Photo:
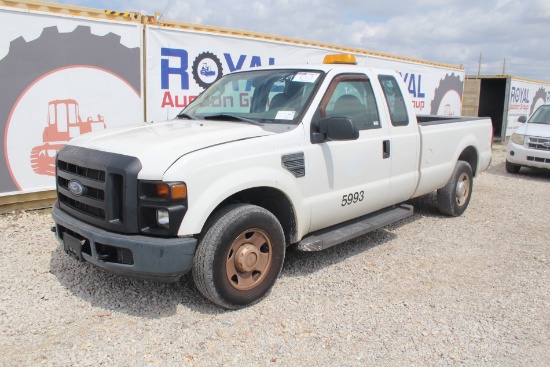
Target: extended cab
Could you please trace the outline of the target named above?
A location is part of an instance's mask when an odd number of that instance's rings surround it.
[[[510,173],[518,173],[522,166],[534,168],[550,169],[550,104],[539,106],[527,121],[526,116],[522,116],[517,120],[522,123],[513,133],[508,142],[506,160],[506,170]]]
[[[401,77],[396,72],[344,64],[323,64],[261,68],[228,74],[207,89],[173,120],[141,124],[95,132],[76,138],[59,151],[57,158],[57,181],[58,199],[52,211],[56,235],[67,253],[116,274],[160,281],[175,281],[191,270],[197,287],[205,297],[226,308],[234,309],[257,302],[269,293],[281,270],[287,246],[292,245],[303,251],[319,251],[412,215],[412,207],[401,203],[436,190],[439,208],[445,215],[458,216],[466,210],[472,194],[473,177],[486,169],[491,161],[492,126],[489,119],[415,116]]]

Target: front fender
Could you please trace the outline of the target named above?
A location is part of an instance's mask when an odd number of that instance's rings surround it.
[[[201,233],[207,219],[222,202],[233,195],[247,189],[262,187],[267,187],[275,189],[283,193],[288,199],[296,216],[296,235],[300,238],[309,229],[310,219],[310,213],[307,201],[307,177],[296,177],[282,166],[281,157],[286,154],[296,153],[303,150],[298,136],[293,139],[293,135],[279,134],[286,135],[286,139],[281,139],[277,136],[273,137],[243,141],[232,144],[222,145],[192,153],[178,160],[163,176],[164,181],[183,181],[187,184],[188,198],[188,210],[182,222],[178,232],[178,236],[189,236]]]
[[[239,170],[223,176],[206,185],[196,186],[194,183],[188,184],[189,201],[189,208],[181,225],[179,230],[178,235],[183,236],[201,233],[205,223],[208,218],[217,207],[226,199],[238,193],[248,189],[263,187],[272,188],[282,192],[289,200],[296,215],[297,236],[308,228],[305,224],[309,225],[309,211],[301,200],[300,188],[294,180],[282,177],[281,173],[267,168],[254,168],[254,177],[261,177],[261,180],[250,176],[247,170]],[[301,227],[307,227],[301,230]]]

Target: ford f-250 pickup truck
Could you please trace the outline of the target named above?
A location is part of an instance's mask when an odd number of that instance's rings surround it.
[[[56,225],[52,229],[68,254],[116,274],[152,280],[175,281],[191,270],[197,288],[207,298],[224,308],[235,309],[258,302],[270,292],[281,270],[287,246],[292,245],[303,251],[319,251],[409,216],[414,210],[405,200],[436,191],[439,211],[451,216],[461,215],[468,206],[472,193],[473,177],[486,169],[491,161],[492,126],[489,119],[430,117],[416,117],[401,77],[394,71],[334,63],[351,59],[344,56],[329,56],[326,64],[260,68],[228,74],[207,89],[173,120],[141,124],[95,132],[75,138],[58,152],[56,166],[58,200],[51,211]]]

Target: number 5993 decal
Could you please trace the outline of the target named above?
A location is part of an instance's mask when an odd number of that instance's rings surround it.
[[[341,206],[345,206],[350,205],[363,201],[364,197],[364,191],[360,191],[360,192],[351,193],[344,195],[343,196]]]

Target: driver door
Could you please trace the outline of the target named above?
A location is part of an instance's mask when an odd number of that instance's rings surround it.
[[[319,106],[322,117],[349,117],[359,129],[359,136],[358,140],[330,141],[311,145],[308,161],[309,185],[311,204],[311,219],[310,232],[358,217],[385,207],[390,188],[391,158],[390,152],[391,140],[388,124],[380,118],[375,97],[369,78],[364,74],[347,74],[334,78]]]

